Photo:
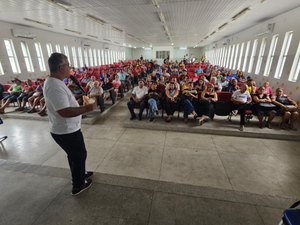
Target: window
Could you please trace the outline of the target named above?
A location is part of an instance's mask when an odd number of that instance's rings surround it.
[[[55,48],[56,46],[56,52],[61,53],[61,49],[59,44],[56,44]]]
[[[220,51],[219,59],[218,64],[220,67],[222,62],[223,52],[224,48],[221,48]]]
[[[228,48],[228,52],[226,60],[226,68],[229,68],[229,63],[230,59],[231,51],[232,46],[230,45]]]
[[[289,79],[289,81],[296,82],[298,78],[300,70],[300,42],[299,42],[297,50],[293,63],[292,68],[290,72]]]
[[[82,67],[84,66],[82,52],[81,47],[78,47],[78,52],[79,66]]]
[[[105,60],[105,65],[109,64],[108,63],[107,51],[104,52]]]
[[[67,45],[65,45],[64,48],[65,55],[67,56],[69,60],[71,60],[70,57],[69,50]]]
[[[26,66],[28,72],[34,72],[34,70],[31,57],[30,54],[28,46],[26,42],[21,41],[21,47],[24,58],[24,59]]]
[[[35,43],[35,46],[38,60],[40,68],[40,71],[46,71],[46,68],[43,55],[40,43],[38,42],[39,43]]]
[[[239,50],[239,45],[241,44],[237,44],[236,47],[236,49],[234,59],[233,65],[232,69],[235,70],[236,68],[237,59]]]
[[[235,45],[233,45],[232,48],[232,49],[230,60],[229,67],[231,70],[233,65],[233,61],[235,50]]]
[[[78,63],[77,59],[76,48],[73,46],[72,48],[71,46],[73,59],[74,65],[72,65],[76,68],[78,68]]]
[[[248,73],[251,73],[252,71],[253,66],[256,53],[258,43],[258,39],[255,39],[253,44],[252,51],[251,55],[248,69]]]
[[[53,52],[51,43],[47,43],[46,45],[48,56],[50,57]]]
[[[93,57],[92,49],[90,47],[88,53],[89,51],[89,58],[90,66],[94,66]]]
[[[237,70],[240,70],[241,69],[241,65],[242,59],[244,48],[245,43],[243,42],[241,45],[240,53],[237,67]]]
[[[104,52],[105,51],[101,50],[101,55],[102,61],[102,65],[105,65]]]
[[[1,61],[0,62],[0,75],[4,75],[4,72]]]
[[[286,59],[293,34],[293,31],[292,31],[285,33],[285,36],[283,44],[276,69],[274,78],[280,79]]]
[[[101,54],[99,49],[97,50],[98,56],[98,64],[99,66],[102,65],[101,60]]]
[[[244,58],[244,62],[242,71],[245,71],[246,69],[247,64],[247,60],[249,52],[251,41],[248,41],[247,43],[246,50]]]
[[[112,65],[114,62],[113,55],[113,51],[111,49],[111,61]]]
[[[165,59],[170,55],[170,51],[156,51],[156,58],[159,59]]]
[[[9,59],[12,69],[12,70],[14,74],[21,73],[20,67],[19,64],[17,57],[12,40],[4,40],[5,45],[8,55]]]
[[[267,60],[264,73],[264,76],[269,76],[270,71],[275,52],[278,39],[278,34],[272,37],[271,46],[270,44],[270,49],[269,51]]]
[[[256,67],[255,74],[259,74],[261,67],[262,62],[264,55],[266,44],[266,42],[267,38],[266,37],[262,39],[262,43],[261,44],[259,53],[258,58],[257,64]]]
[[[97,54],[96,49],[93,49],[94,61],[94,65],[97,66],[98,65]]]
[[[88,53],[86,49],[84,49],[83,54],[84,54],[84,58],[85,66],[89,66],[88,57]]]
[[[220,66],[224,67],[225,66],[227,51],[227,47],[225,47],[224,50],[223,54],[222,65]]]
[[[126,59],[125,50],[123,53],[123,60],[125,60]]]
[[[107,50],[108,64],[111,64],[111,60],[110,62],[111,59],[110,56],[110,52],[111,51]]]

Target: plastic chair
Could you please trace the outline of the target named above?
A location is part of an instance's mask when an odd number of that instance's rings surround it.
[[[296,202],[289,208],[284,211],[282,220],[281,221],[279,224],[280,225],[299,225],[300,223],[300,209],[295,208],[300,205],[300,201],[299,201],[297,202]]]
[[[7,136],[2,136],[4,137],[0,137],[0,143],[6,139],[7,139]],[[0,125],[4,123],[3,122],[0,116]]]

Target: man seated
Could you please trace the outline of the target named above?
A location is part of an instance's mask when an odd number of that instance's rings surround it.
[[[27,102],[28,102],[28,99],[32,96],[34,92],[36,87],[35,86],[29,78],[24,86],[23,85],[22,91],[18,98],[17,97],[18,109],[17,107],[16,111],[23,111]]]
[[[22,81],[17,78],[16,78],[12,81],[13,83],[13,85],[9,88],[8,93],[9,94],[2,99],[2,103],[0,109],[0,114],[4,114],[5,112],[5,108],[12,102],[16,101],[22,90],[21,82]]]
[[[109,78],[105,77],[107,78],[104,78],[104,81],[102,86],[104,93],[104,100],[106,100],[110,97],[112,101],[112,104],[116,103],[115,102],[115,97],[116,97],[113,85],[112,84],[112,83]]]
[[[142,114],[145,107],[146,102],[145,100],[147,96],[148,92],[148,88],[144,86],[144,80],[140,79],[138,83],[138,86],[135,87],[132,92],[132,96],[127,104],[129,110],[131,114],[131,116],[130,120],[132,120],[136,118],[136,116],[134,112],[134,107],[135,105],[139,105],[140,109],[138,117],[139,117],[139,120],[142,120]]]
[[[103,112],[105,110],[103,96],[103,90],[101,86],[100,88],[100,83],[97,81],[95,81],[93,87],[90,88],[88,92],[88,95],[87,95],[89,99],[94,99],[96,101],[100,108],[100,111]]]

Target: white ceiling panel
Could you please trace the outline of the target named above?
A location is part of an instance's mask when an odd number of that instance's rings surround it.
[[[230,35],[255,25],[266,18],[271,18],[294,8],[300,6],[299,0],[291,0],[283,2],[280,0],[267,0],[263,2],[260,0],[55,0],[71,3],[67,11],[63,8],[54,4],[47,0],[2,0],[0,3],[0,20],[20,24],[26,25],[48,30],[86,38],[90,35],[99,36],[97,40],[101,41],[105,38],[118,43],[140,47],[150,45],[170,45],[173,41],[175,46],[193,46],[200,43],[205,37],[216,30],[216,34],[201,42],[202,45],[211,43],[226,36]],[[242,10],[247,7],[251,8],[248,12],[236,21],[232,21],[232,17]],[[102,25],[86,17],[87,13],[107,22]],[[45,23],[51,24],[52,28],[37,23],[23,20],[27,18]],[[230,24],[220,31],[217,28],[226,22]],[[65,30],[65,29],[81,32],[80,36]],[[159,15],[161,13],[165,20],[162,23]],[[113,27],[120,29],[124,32],[115,31]]]

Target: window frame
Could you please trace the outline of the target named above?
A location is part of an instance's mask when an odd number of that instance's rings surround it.
[[[21,44],[21,48],[23,55],[27,71],[27,72],[31,73],[34,72],[34,69],[31,56],[28,45],[25,41],[21,41],[20,44]]]
[[[41,73],[42,72],[43,72],[47,71],[45,63],[43,54],[40,42],[35,42],[34,44],[35,46],[37,57]]]
[[[19,63],[14,46],[13,41],[10,39],[4,39],[4,42],[8,56],[9,60],[11,65],[12,71],[14,74],[20,74],[21,72],[20,66]],[[9,50],[8,48],[9,46]]]

